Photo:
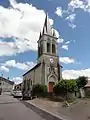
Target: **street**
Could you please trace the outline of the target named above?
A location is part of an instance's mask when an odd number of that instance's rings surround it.
[[[18,100],[16,98],[12,98],[14,97],[9,95],[10,94],[3,94],[1,95],[0,96],[0,120],[44,120],[46,119],[42,118],[36,113],[29,108],[28,108]]]

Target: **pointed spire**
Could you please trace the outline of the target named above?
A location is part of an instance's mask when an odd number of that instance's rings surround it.
[[[40,30],[39,41],[41,38],[41,32]]]
[[[43,34],[46,34],[47,33],[46,28],[44,25],[43,30]]]
[[[52,29],[49,21],[48,14],[47,12],[44,25],[43,30],[43,34],[47,34],[52,35]]]
[[[48,21],[48,14],[47,12],[45,20],[44,27],[46,27],[46,31],[47,31],[47,27]]]
[[[53,31],[53,36],[56,37],[56,34],[54,28]]]

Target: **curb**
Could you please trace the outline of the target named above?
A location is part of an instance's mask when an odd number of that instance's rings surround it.
[[[41,108],[30,102],[29,103],[25,101],[19,100],[27,107],[28,107],[41,116],[41,117],[46,119],[47,120],[72,120],[70,119],[66,119],[57,115],[50,112],[46,110]]]

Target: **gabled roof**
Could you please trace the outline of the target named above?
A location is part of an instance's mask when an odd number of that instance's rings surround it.
[[[22,75],[24,76],[30,72],[35,69],[41,65],[41,63],[39,63],[36,65],[31,69],[24,74]]]
[[[3,81],[4,81],[12,85],[14,84],[14,82],[7,79],[3,77],[0,77],[0,80]]]

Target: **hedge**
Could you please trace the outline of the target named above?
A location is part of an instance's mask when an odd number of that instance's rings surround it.
[[[75,80],[61,80],[54,86],[53,90],[55,94],[66,94],[66,92],[71,92],[71,93],[76,91],[77,87],[76,82]]]
[[[34,95],[45,97],[47,93],[47,86],[42,84],[36,84],[34,85],[33,86],[33,91],[32,91]]]

